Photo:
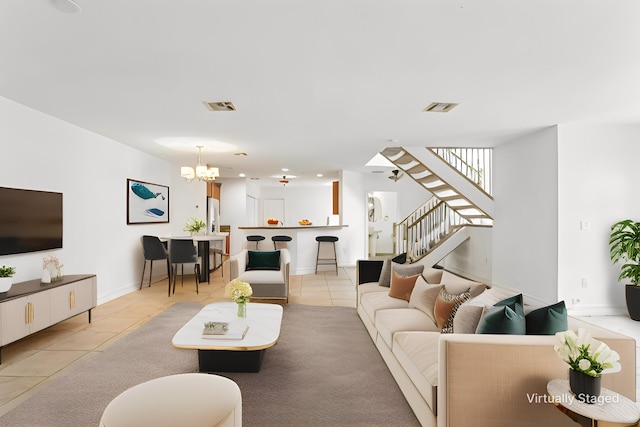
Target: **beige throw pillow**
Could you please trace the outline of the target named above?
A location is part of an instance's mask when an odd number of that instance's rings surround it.
[[[436,300],[442,288],[442,285],[431,285],[427,283],[419,278],[416,283],[411,294],[409,303],[409,307],[418,309],[428,315],[435,324],[436,322],[434,314],[434,308]]]

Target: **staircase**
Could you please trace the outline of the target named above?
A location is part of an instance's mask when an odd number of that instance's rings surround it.
[[[434,265],[442,259],[470,237],[469,226],[492,226],[493,199],[486,188],[490,189],[491,154],[483,151],[488,149],[430,149],[423,147],[389,147],[380,153],[406,174],[434,195],[402,221],[395,225],[395,245],[399,253],[406,252],[411,262],[419,261],[427,265]],[[474,159],[476,164],[472,166],[467,159]]]

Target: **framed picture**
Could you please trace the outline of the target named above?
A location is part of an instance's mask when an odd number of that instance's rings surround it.
[[[127,224],[169,223],[169,187],[130,179],[127,179]]]

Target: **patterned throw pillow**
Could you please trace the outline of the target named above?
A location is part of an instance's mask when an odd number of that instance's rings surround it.
[[[442,288],[436,300],[434,308],[434,316],[436,320],[436,324],[440,328],[442,333],[453,333],[453,320],[459,306],[466,301],[470,299],[471,296],[469,290],[466,291],[460,294],[449,294],[444,287]]]

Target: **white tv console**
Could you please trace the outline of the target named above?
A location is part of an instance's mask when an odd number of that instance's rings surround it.
[[[47,284],[41,283],[40,279],[17,283],[14,283],[8,292],[0,294],[0,363],[2,363],[1,356],[1,351],[4,346],[83,312],[88,312],[88,320],[91,324],[91,310],[97,306],[97,275],[67,275],[61,280]]]

